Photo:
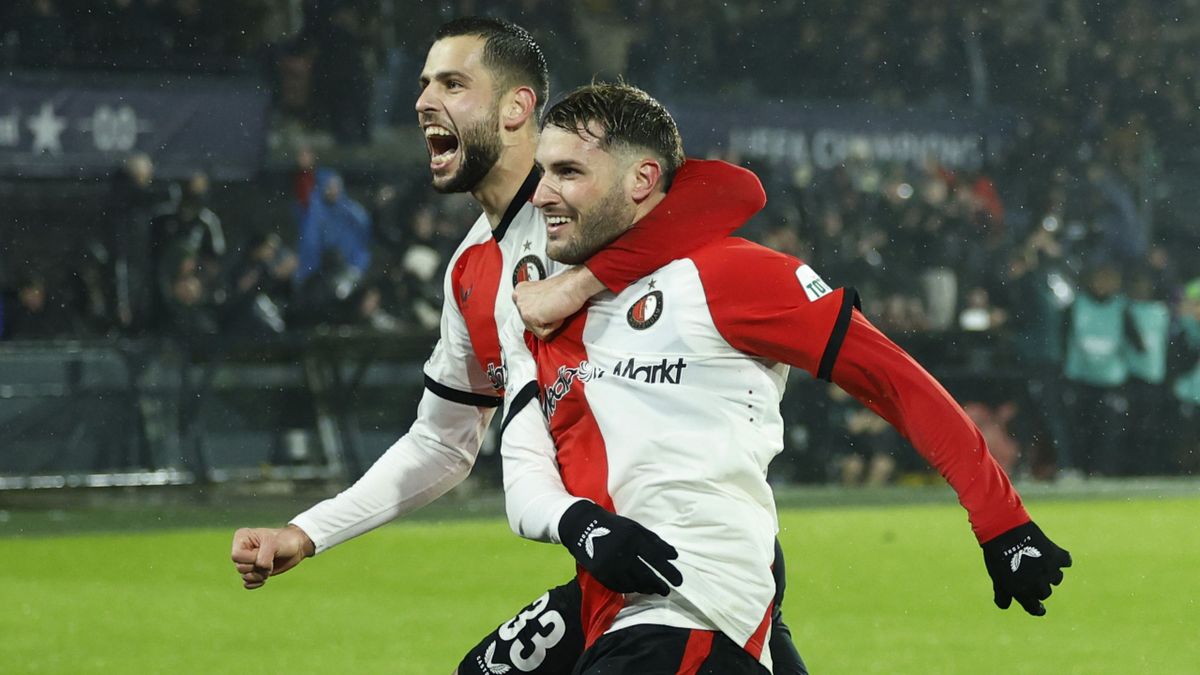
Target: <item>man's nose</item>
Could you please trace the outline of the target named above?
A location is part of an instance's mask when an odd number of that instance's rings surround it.
[[[531,200],[535,206],[539,208],[543,208],[548,205],[557,203],[558,197],[556,188],[552,185],[547,176],[543,176],[539,182]]]
[[[422,90],[415,103],[414,109],[419,113],[435,111],[435,97],[430,93],[431,87],[425,87]]]

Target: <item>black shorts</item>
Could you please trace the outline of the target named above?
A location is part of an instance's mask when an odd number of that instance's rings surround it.
[[[755,658],[723,634],[714,632],[652,625],[638,625],[608,633],[600,637],[584,654],[576,668],[575,675],[769,675],[769,671]]]
[[[525,675],[570,675],[584,651],[584,637],[581,622],[581,591],[576,578],[564,585],[551,589],[484,638],[464,656],[458,667],[458,675]],[[777,588],[770,645],[776,675],[807,675],[806,667],[793,643],[790,631],[781,617],[781,605],[786,581],[783,553],[776,540],[776,559],[773,568],[776,578]],[[710,672],[723,672],[719,669]]]
[[[581,623],[581,591],[576,579],[568,583],[550,590],[496,629],[466,654],[458,667],[458,675],[569,675],[583,652],[584,640]]]

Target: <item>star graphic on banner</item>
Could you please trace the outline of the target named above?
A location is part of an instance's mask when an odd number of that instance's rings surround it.
[[[532,246],[532,242],[528,240],[524,242],[523,246],[523,250],[526,251],[530,251]]]
[[[656,286],[656,280],[652,279],[649,281],[648,288],[650,290],[654,290]]]
[[[34,135],[31,151],[35,154],[47,153],[62,154],[61,135],[67,126],[66,118],[55,115],[53,103],[43,103],[38,114],[28,119],[27,126]]]

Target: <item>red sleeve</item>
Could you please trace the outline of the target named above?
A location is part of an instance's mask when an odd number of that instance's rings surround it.
[[[765,206],[766,196],[759,178],[752,171],[718,160],[688,159],[678,171],[665,199],[632,228],[587,261],[586,266],[611,291],[619,293],[630,284],[668,263],[729,234],[742,225]]]
[[[983,542],[1030,520],[1015,489],[988,450],[980,431],[946,390],[911,357],[879,331],[856,309],[857,297],[852,289],[830,290],[809,266],[794,258],[749,244],[714,245],[694,255],[714,323],[727,342],[739,351],[799,367],[820,378],[832,381],[889,422],[951,485],[968,514],[977,540]]]
[[[911,357],[879,331],[858,311],[854,310],[832,370],[832,381],[892,424],[947,481],[957,493],[960,504],[966,509],[976,538],[981,544],[1031,519],[1007,476],[990,453],[980,431],[949,393]]]
[[[715,326],[727,342],[737,350],[802,368],[813,375],[827,379],[832,362],[826,352],[838,318],[847,302],[854,300],[854,293],[828,287],[811,268],[798,259],[740,239],[728,238],[695,253],[691,257],[698,270]]]

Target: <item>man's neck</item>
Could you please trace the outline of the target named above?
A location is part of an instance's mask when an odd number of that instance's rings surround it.
[[[631,227],[651,212],[666,196],[666,192],[656,191],[639,203],[635,211],[635,216]]]
[[[524,143],[506,147],[492,169],[471,194],[482,208],[493,230],[499,225],[509,205],[534,167],[534,153],[536,142],[530,144]]]

